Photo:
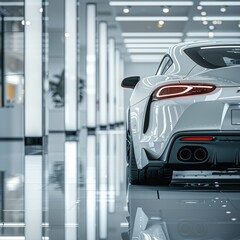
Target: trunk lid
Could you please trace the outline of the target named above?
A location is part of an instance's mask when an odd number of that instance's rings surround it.
[[[189,76],[181,80],[180,78],[180,83],[186,83],[186,81],[191,82],[202,83],[206,83],[213,84],[219,87],[236,86],[240,86],[240,65],[236,65],[238,66],[233,66],[220,68],[203,71],[203,72]]]

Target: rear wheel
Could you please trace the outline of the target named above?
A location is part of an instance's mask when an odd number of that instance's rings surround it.
[[[171,183],[172,177],[172,172],[173,172],[171,168],[161,167],[149,167],[141,169],[138,169],[136,162],[133,145],[130,135],[130,133],[128,133],[128,137],[129,141],[127,141],[127,148],[128,174],[128,179],[127,179],[131,184],[138,185],[148,185],[146,184],[153,185],[168,185]]]

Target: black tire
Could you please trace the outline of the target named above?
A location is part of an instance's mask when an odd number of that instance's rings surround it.
[[[126,147],[130,149],[127,153],[128,168],[128,180],[131,184],[136,185],[169,185],[171,182],[172,178],[172,174],[173,172],[171,168],[163,167],[149,167],[141,169],[138,169],[136,162],[133,145],[132,141],[130,137],[130,134],[128,132],[130,141],[126,141],[128,142],[126,143],[130,145]]]
[[[129,159],[129,181],[130,183],[135,185],[140,184],[144,184],[145,180],[145,170],[143,169],[138,169],[136,162],[134,151],[133,144],[131,140],[130,144]]]

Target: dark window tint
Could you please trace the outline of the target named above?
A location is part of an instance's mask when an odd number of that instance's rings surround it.
[[[165,74],[166,71],[170,68],[173,63],[172,59],[169,57],[169,58],[168,62],[167,62],[162,70],[161,74],[163,74],[161,75]]]
[[[170,56],[169,55],[165,55],[162,60],[157,71],[156,75],[162,75],[170,68],[173,63],[173,62]]]
[[[240,65],[240,45],[218,45],[214,46],[211,46],[197,47],[186,49],[185,52],[191,59],[199,65],[205,68],[209,68],[211,69],[224,67],[236,65]]]

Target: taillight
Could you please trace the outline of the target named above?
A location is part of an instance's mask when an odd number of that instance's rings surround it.
[[[204,84],[176,84],[172,85],[166,85],[161,87],[154,92],[153,96],[153,100],[159,100],[168,98],[179,97],[194,95],[206,94],[211,92],[216,89],[216,86],[212,85]]]

